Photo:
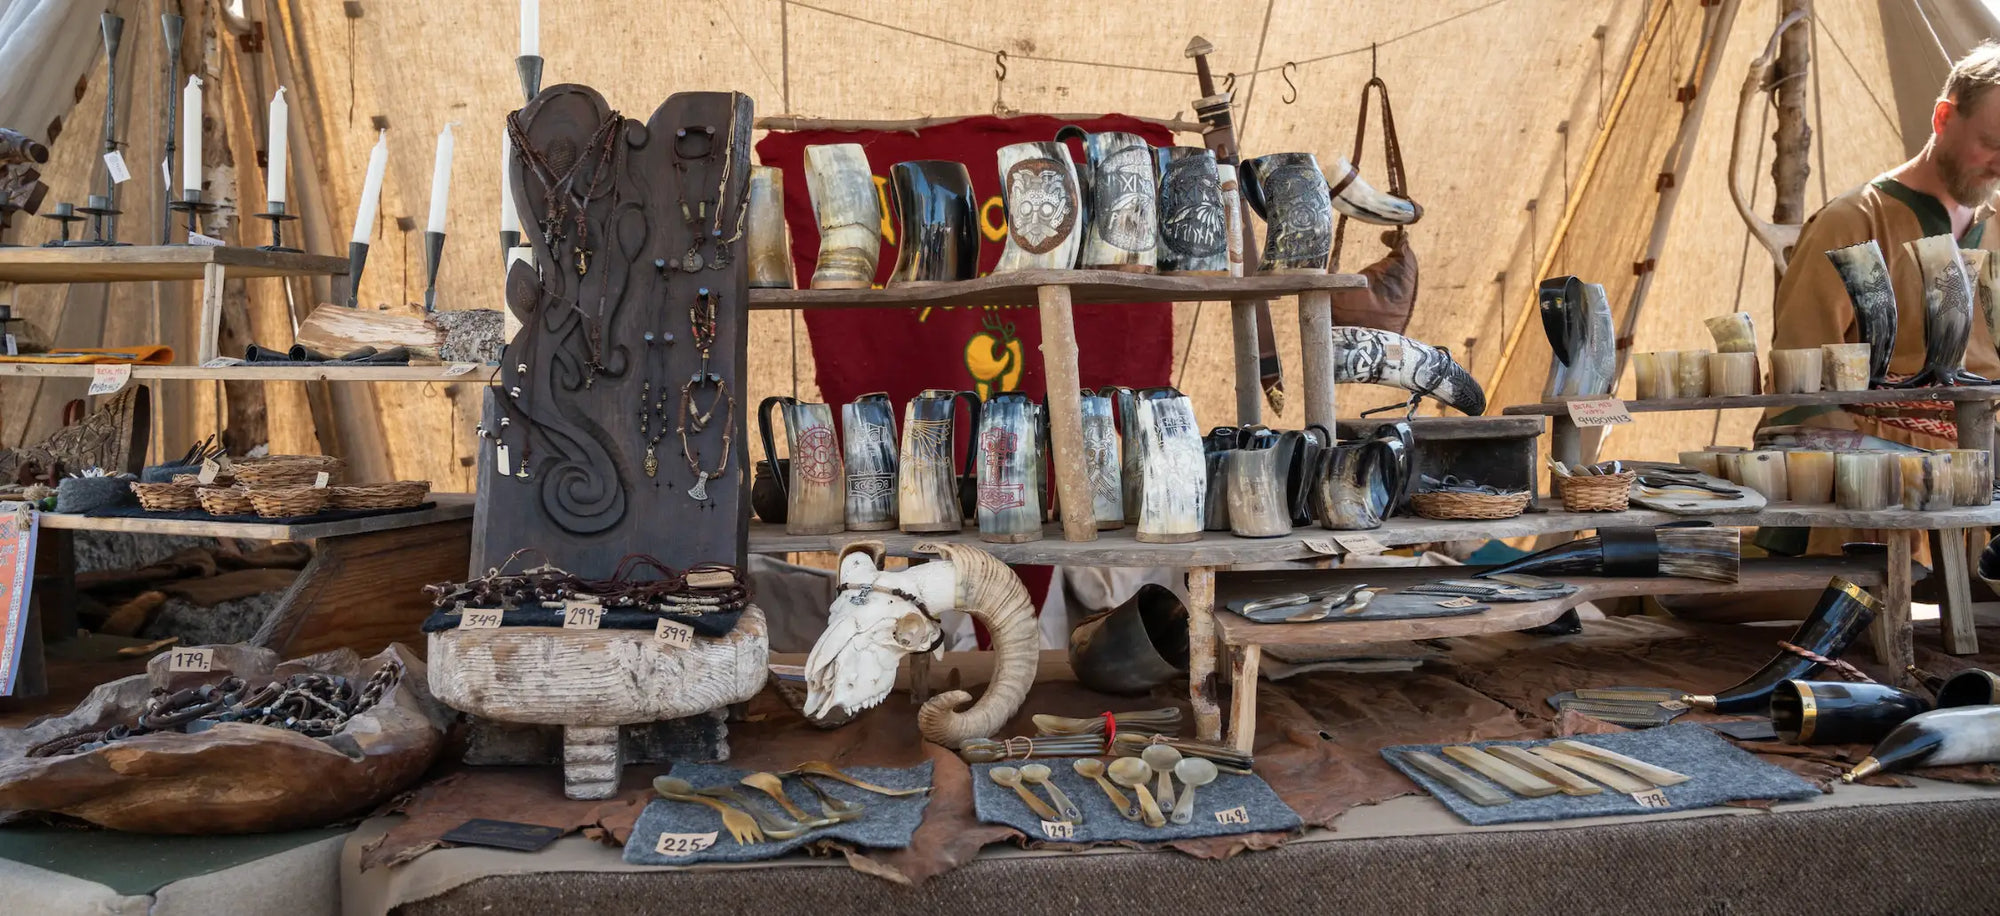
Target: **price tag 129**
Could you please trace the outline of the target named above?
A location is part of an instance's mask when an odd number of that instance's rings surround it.
[[[1623,401],[1615,397],[1587,400],[1574,400],[1566,402],[1566,409],[1573,423],[1579,427],[1603,427],[1632,423],[1632,419]]]
[[[212,671],[213,659],[213,648],[188,648],[171,650],[168,663],[169,673],[190,672],[204,673]]]
[[[499,628],[502,624],[503,612],[499,610],[477,610],[467,609],[461,611],[459,629],[476,629]]]
[[[1631,793],[1633,800],[1643,807],[1651,809],[1664,809],[1672,807],[1672,804],[1665,795],[1663,789],[1655,788],[1647,791]]]
[[[93,376],[87,392],[91,396],[98,396],[112,394],[124,388],[131,378],[132,366],[128,364],[101,364],[94,367]]]
[[[1042,831],[1047,838],[1069,840],[1075,838],[1075,825],[1068,822],[1053,822],[1044,820],[1040,822]]]
[[[604,611],[602,604],[573,600],[565,601],[563,629],[599,629]]]
[[[711,832],[704,834],[676,834],[664,833],[659,836],[655,849],[656,853],[667,856],[686,856],[710,848],[717,838],[717,833]]]
[[[662,642],[678,648],[692,648],[694,644],[694,630],[690,625],[663,619],[656,624],[656,638]]]

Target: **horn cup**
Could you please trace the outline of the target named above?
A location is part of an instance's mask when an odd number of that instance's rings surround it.
[[[1189,656],[1187,610],[1171,589],[1149,583],[1116,609],[1088,618],[1072,632],[1069,643],[1069,662],[1079,682],[1095,691],[1120,695],[1140,695],[1185,673]]]

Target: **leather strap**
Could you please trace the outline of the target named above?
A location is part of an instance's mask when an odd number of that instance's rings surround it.
[[[1653,577],[1659,575],[1659,546],[1655,530],[1649,526],[1600,529],[1602,575],[1614,577]]]
[[[1372,89],[1379,94],[1382,117],[1382,129],[1388,173],[1388,194],[1409,201],[1405,168],[1386,83],[1374,74],[1363,87],[1357,123],[1353,156],[1349,160],[1353,170],[1330,189],[1330,195],[1336,195],[1359,176],[1362,165],[1368,126],[1369,94]],[[1348,217],[1342,213],[1336,223],[1330,267],[1335,272],[1339,271]],[[1402,241],[1406,228],[1399,226],[1394,229],[1395,244]]]

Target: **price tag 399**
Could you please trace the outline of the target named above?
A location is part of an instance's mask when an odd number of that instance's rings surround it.
[[[204,648],[171,649],[167,670],[171,673],[190,672],[205,673],[212,671],[213,661],[213,648]]]
[[[1239,806],[1231,809],[1215,812],[1214,816],[1217,823],[1227,825],[1246,825],[1251,822],[1245,806]]]
[[[1571,400],[1565,405],[1572,422],[1579,427],[1603,427],[1626,424],[1633,422],[1624,402],[1616,398],[1603,398],[1588,400]]]
[[[503,612],[499,610],[477,610],[467,609],[461,611],[459,629],[477,629],[498,628],[502,626]]]
[[[664,833],[659,836],[655,849],[657,854],[669,856],[686,856],[710,848],[717,838],[717,833],[711,832],[704,834],[676,834]]]
[[[1042,831],[1047,838],[1054,839],[1070,840],[1075,838],[1075,825],[1068,822],[1053,822],[1044,820],[1040,822]]]
[[[692,648],[694,644],[694,629],[689,625],[661,618],[656,625],[656,639],[668,645],[678,648]]]
[[[565,601],[563,629],[599,629],[604,612],[603,605],[595,603],[571,600]]]
[[[1631,794],[1632,799],[1643,807],[1651,809],[1664,809],[1672,807],[1672,804],[1665,795],[1663,789],[1655,788],[1650,790]]]

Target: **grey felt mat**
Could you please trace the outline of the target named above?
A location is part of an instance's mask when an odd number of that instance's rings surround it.
[[[1648,808],[1627,795],[1605,787],[1603,793],[1587,796],[1554,795],[1533,799],[1516,796],[1494,783],[1494,787],[1512,799],[1507,805],[1478,806],[1404,762],[1402,754],[1414,751],[1429,752],[1478,780],[1491,783],[1439,753],[1443,745],[1412,745],[1383,748],[1383,757],[1466,821],[1475,825],[1554,820],[1607,815],[1622,815],[1707,807],[1742,799],[1800,800],[1821,794],[1818,788],[1785,770],[1759,761],[1698,724],[1685,723],[1635,732],[1580,736],[1568,739],[1595,745],[1692,777],[1687,782],[1661,789],[1671,806],[1665,809]],[[1531,742],[1469,742],[1476,747],[1503,745],[1530,747],[1550,744],[1547,740]]]
[[[790,840],[737,845],[721,823],[719,812],[704,805],[660,799],[653,800],[638,818],[623,853],[626,863],[645,865],[686,865],[701,862],[746,862],[774,858],[810,842],[830,839],[873,848],[905,848],[921,821],[930,796],[886,797],[825,778],[815,778],[815,783],[833,797],[867,807],[861,819],[808,831]],[[671,774],[701,788],[727,784],[770,815],[786,816],[769,796],[736,782],[751,771],[710,764],[683,763],[674,765]],[[890,788],[911,788],[932,785],[932,763],[905,769],[853,767],[842,770],[856,778]],[[684,855],[664,855],[657,851],[662,834],[703,835],[715,833],[713,846]],[[796,777],[784,777],[785,794],[804,811],[815,814],[821,810],[817,798],[799,784]]]
[[[1490,605],[1479,603],[1464,607],[1444,607],[1439,604],[1454,599],[1444,596],[1431,596],[1395,593],[1377,595],[1358,613],[1349,614],[1338,611],[1316,623],[1352,621],[1372,621],[1467,616],[1490,609]],[[1253,616],[1243,614],[1240,608],[1255,599],[1244,599],[1230,602],[1225,607],[1257,623],[1283,623],[1282,617],[1305,612],[1312,606],[1304,605],[1282,611],[1265,611]]]
[[[1125,820],[1096,783],[1073,772],[1071,757],[1039,760],[1052,769],[1051,781],[1082,811],[1083,824],[1074,825],[1071,838],[1051,837],[1043,822],[1012,789],[993,782],[988,773],[996,766],[1020,766],[1023,762],[973,765],[976,815],[982,822],[1003,824],[1021,831],[1033,839],[1090,843],[1128,840],[1151,843],[1178,839],[1257,832],[1291,831],[1300,828],[1302,821],[1259,776],[1221,773],[1214,782],[1196,789],[1193,817],[1188,825],[1167,824],[1156,831],[1142,822]],[[1217,818],[1241,808],[1245,823],[1234,817]],[[1046,802],[1048,797],[1044,789],[1029,787]],[[1135,793],[1120,786],[1120,791],[1136,803]]]

